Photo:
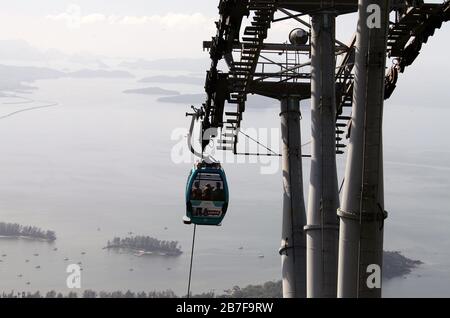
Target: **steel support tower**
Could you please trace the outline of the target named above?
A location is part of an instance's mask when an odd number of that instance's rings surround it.
[[[383,255],[383,228],[386,215],[384,206],[382,139],[382,127],[385,79],[386,52],[389,21],[389,0],[376,1],[372,0],[359,0],[359,17],[356,42],[355,69],[353,100],[353,111],[348,155],[343,192],[342,205],[339,211],[340,221],[338,297],[381,297],[381,274]],[[379,25],[373,25],[369,22],[371,11],[370,6],[375,4],[380,10]]]
[[[283,298],[302,298],[306,297],[306,244],[305,235],[303,229],[306,223],[306,215],[303,190],[302,154],[300,124],[301,119],[300,106],[300,98],[288,96],[281,99],[281,114],[282,161],[283,195],[282,243],[280,250],[282,265]]]
[[[307,296],[311,298],[336,297],[337,287],[338,225],[336,211],[339,206],[339,199],[336,160],[336,137],[335,124],[336,120],[335,45],[335,20],[336,12],[330,11],[324,11],[312,16],[311,35],[311,114],[312,144],[310,182],[307,219],[309,224],[305,227],[307,238]]]

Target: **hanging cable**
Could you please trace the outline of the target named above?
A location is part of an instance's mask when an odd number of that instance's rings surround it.
[[[195,242],[196,230],[196,224],[194,224],[193,237],[191,251],[190,267],[188,285],[187,294],[187,298],[191,298],[190,297],[191,279],[192,275],[193,259]]]
[[[255,142],[255,143],[269,151],[269,153],[262,154],[262,153],[237,153],[234,155],[254,156],[269,156],[281,157],[282,155],[277,153],[271,149],[264,145],[256,139],[246,134],[240,130],[237,131],[249,139]],[[301,147],[307,146],[308,145],[312,143],[312,141],[310,141],[306,143],[301,145]],[[302,157],[307,158],[311,158],[311,155],[302,155]]]
[[[279,154],[274,151],[261,143],[257,140],[253,138],[247,134],[246,134],[239,129],[238,132],[240,133],[249,139],[253,141],[270,152],[273,154],[271,155],[280,156],[282,155],[280,154]]]

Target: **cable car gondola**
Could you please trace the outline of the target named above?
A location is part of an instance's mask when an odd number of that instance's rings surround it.
[[[228,186],[225,173],[220,164],[221,163],[207,163],[203,161],[196,164],[191,171],[187,181],[186,190],[186,215],[183,219],[185,224],[206,225],[221,225],[227,211],[229,199],[229,195]]]

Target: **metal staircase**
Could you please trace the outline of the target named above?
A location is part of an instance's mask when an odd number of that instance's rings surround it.
[[[343,154],[346,147],[344,142],[344,138],[348,138],[348,132],[351,119],[353,100],[353,93],[354,79],[353,72],[355,60],[355,52],[356,34],[355,34],[349,46],[349,48],[342,58],[340,65],[337,67],[336,80],[336,86],[337,94],[336,98],[337,102],[336,109],[336,154]]]
[[[427,43],[429,37],[434,35],[435,31],[441,27],[442,23],[450,20],[450,0],[442,4],[424,4],[417,6],[407,8],[403,13],[399,12],[395,22],[391,26],[389,32],[387,50],[388,57],[392,58],[396,61],[386,74],[385,87],[385,98],[388,99],[392,94],[395,89],[398,78],[398,73],[403,73],[406,67],[410,66],[419,55],[423,44]],[[352,74],[354,65],[356,35],[355,35],[338,68],[336,77],[337,99],[336,136],[336,154],[343,154],[346,147],[344,140],[349,138],[351,126],[351,112],[353,100],[353,94],[354,78]]]
[[[242,46],[241,56],[239,61],[233,61],[230,70],[229,77],[231,84],[230,90],[231,90],[230,98],[227,102],[231,105],[235,105],[236,109],[232,111],[226,111],[225,116],[224,125],[218,147],[219,150],[230,150],[236,154],[238,140],[238,136],[247,97],[247,88],[252,79],[256,69],[259,57],[264,41],[267,37],[274,15],[277,9],[275,0],[255,0],[249,2],[249,10],[254,12],[253,18],[251,24],[245,28],[241,42]]]

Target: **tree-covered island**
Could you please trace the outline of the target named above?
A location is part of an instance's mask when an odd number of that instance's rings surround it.
[[[36,240],[41,240],[45,241],[52,242],[56,240],[56,235],[54,231],[47,230],[43,230],[35,226],[23,226],[19,224],[15,223],[10,223],[0,222],[0,237],[7,238],[24,238]]]
[[[135,252],[137,256],[148,255],[154,254],[164,256],[178,256],[182,254],[181,248],[179,246],[177,241],[162,241],[152,237],[148,236],[135,236],[123,238],[115,237],[112,241],[108,241],[105,248],[124,249],[129,250]]]

